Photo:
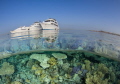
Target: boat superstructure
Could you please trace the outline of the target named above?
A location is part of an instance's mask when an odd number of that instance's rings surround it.
[[[30,30],[34,31],[35,29],[35,31],[43,29],[42,28],[42,27],[40,23],[41,22],[34,22],[33,24],[28,27],[25,26],[21,27],[18,28],[12,31],[9,32],[14,33],[21,32],[32,31]]]
[[[29,27],[22,26],[24,27],[20,27],[12,31],[9,32],[13,33],[25,31],[28,31],[29,29]]]
[[[49,18],[51,19],[48,19],[42,22],[41,25],[44,31],[45,30],[58,30],[59,28],[58,23],[55,19]]]
[[[32,24],[29,28],[29,30],[41,30],[42,28],[42,27],[40,23],[41,22],[34,22],[34,24]]]
[[[52,18],[48,19],[42,22],[34,22],[34,24],[33,24],[28,27],[25,26],[21,27],[18,28],[12,31],[9,32],[13,33],[20,32],[33,31],[46,30],[58,30],[59,29],[58,22],[54,19],[50,19]]]

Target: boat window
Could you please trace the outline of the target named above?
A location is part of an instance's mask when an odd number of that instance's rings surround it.
[[[51,22],[54,22],[52,19]]]
[[[45,22],[50,22],[50,20],[46,20]]]
[[[25,29],[21,28],[23,29],[20,30],[27,30]]]
[[[50,23],[53,25],[54,25],[54,23]]]

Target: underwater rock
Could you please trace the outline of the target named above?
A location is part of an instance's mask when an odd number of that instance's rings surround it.
[[[44,68],[44,69],[49,67],[51,65],[47,64],[47,61],[50,59],[45,55],[47,54],[33,54],[29,57],[32,59],[35,59],[39,61],[41,66]]]
[[[14,66],[9,64],[10,63],[5,62],[1,65],[3,66],[0,68],[0,75],[10,75],[14,73]]]

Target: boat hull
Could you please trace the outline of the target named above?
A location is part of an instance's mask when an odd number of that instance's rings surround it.
[[[43,30],[58,30],[59,28],[59,27],[54,25],[41,23],[42,29]]]

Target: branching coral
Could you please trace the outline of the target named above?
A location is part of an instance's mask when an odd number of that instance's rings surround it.
[[[32,67],[32,71],[33,69],[35,71],[35,75],[39,75],[42,74],[43,70],[42,68],[37,65],[33,65]]]
[[[108,79],[103,79],[104,75],[102,72],[94,72],[92,75],[89,71],[89,73],[87,73],[86,84],[108,84]]]
[[[68,71],[68,69],[70,66],[70,64],[69,63],[65,63],[62,65],[62,69],[65,71]]]
[[[51,57],[48,61],[48,63],[52,66],[56,65],[57,64],[57,60],[53,57]]]
[[[98,63],[98,67],[96,71],[94,71],[87,73],[86,84],[108,84],[108,80],[110,79],[105,79],[105,74],[108,73],[108,69],[109,70],[104,64],[100,63],[99,65]],[[93,73],[93,74],[92,75],[92,73]]]
[[[92,63],[88,60],[83,61],[85,62],[85,68],[90,71],[91,71],[90,63]]]
[[[100,71],[105,74],[108,73],[108,69],[104,64],[100,63],[98,66],[98,71]]]

